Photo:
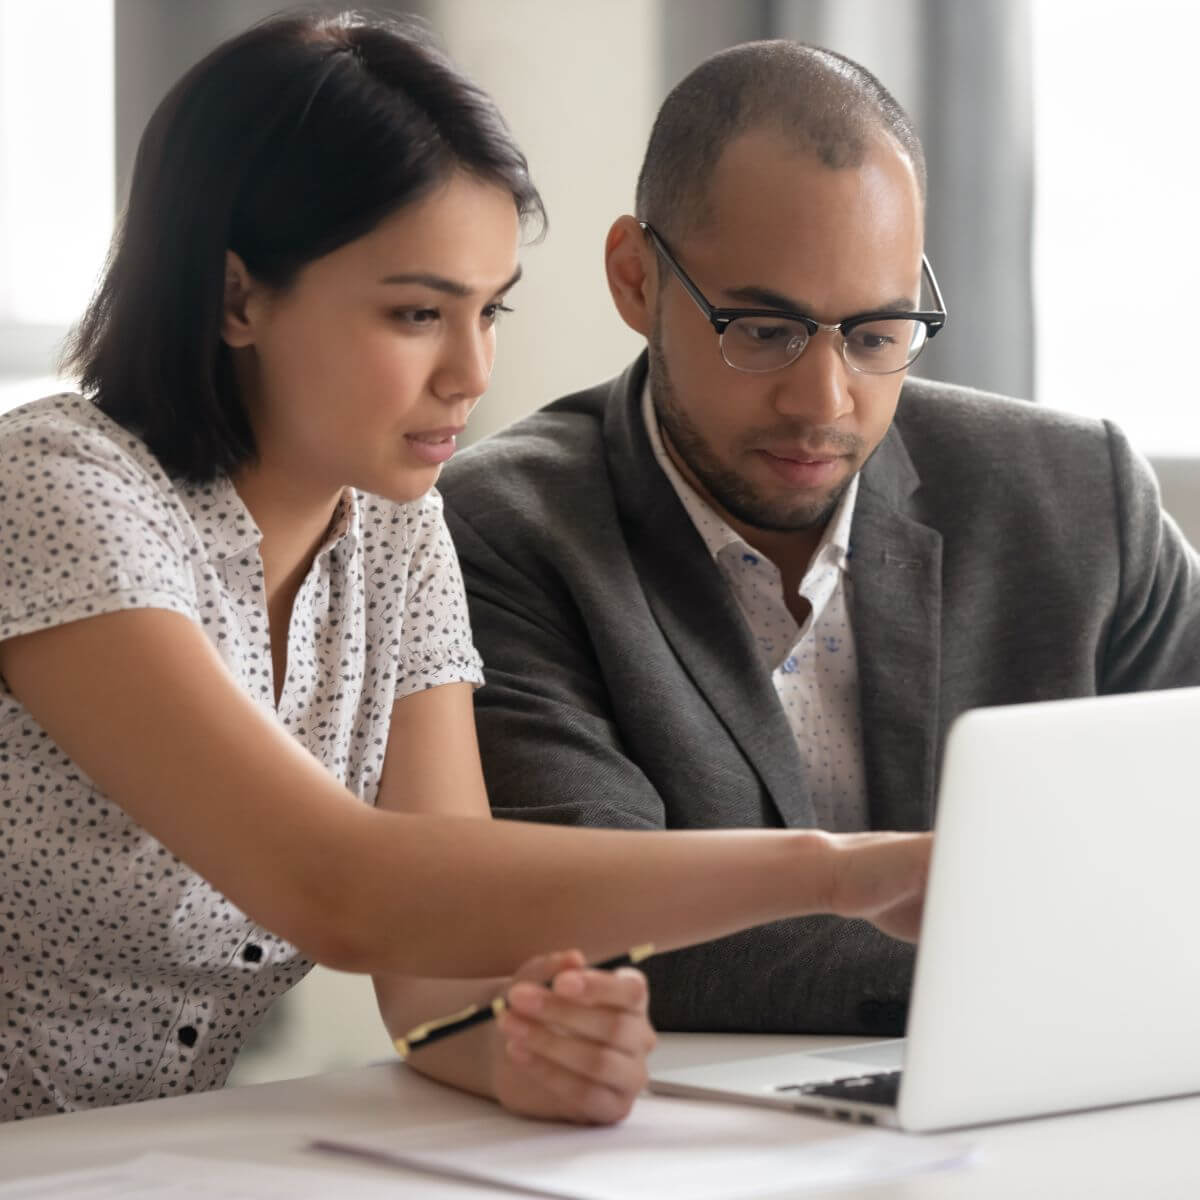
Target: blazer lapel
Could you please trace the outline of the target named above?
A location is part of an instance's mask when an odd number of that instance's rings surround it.
[[[938,749],[937,742],[940,682],[942,535],[908,516],[903,507],[920,481],[894,425],[863,472],[851,535],[851,610],[857,648],[864,751],[872,828],[927,829],[932,825]]]
[[[937,768],[940,676],[942,536],[909,515],[910,499],[920,480],[894,424],[863,472],[851,534],[851,611],[856,639],[867,790],[872,828],[926,829],[932,825]],[[673,651],[768,791],[785,825],[810,827],[816,819],[805,784],[803,764],[770,680],[735,601],[700,536],[654,458],[640,413],[647,360],[644,354],[611,386],[605,412],[605,441],[614,491],[633,561],[653,613]]]
[[[796,827],[813,826],[815,817],[803,776],[803,764],[768,674],[760,664],[757,649],[735,601],[703,541],[653,455],[641,415],[641,396],[646,374],[645,354],[612,385],[605,413],[605,439],[613,487],[633,562],[651,609],[665,637],[699,693],[713,709],[771,797],[783,824]]]

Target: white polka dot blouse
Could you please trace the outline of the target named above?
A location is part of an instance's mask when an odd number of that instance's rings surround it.
[[[480,662],[472,645],[461,577],[436,492],[404,505],[349,490],[297,596],[292,619],[287,680],[276,708],[258,529],[228,479],[196,486],[168,479],[144,444],[81,397],[57,395],[0,415],[0,640],[97,614],[136,608],[165,608],[198,622],[236,680],[342,783],[369,804],[377,793],[393,700],[413,691],[455,681],[483,682]],[[221,1086],[246,1035],[275,998],[300,979],[310,966],[295,948],[255,924],[133,822],[62,753],[0,680],[0,1120],[172,1095]]]

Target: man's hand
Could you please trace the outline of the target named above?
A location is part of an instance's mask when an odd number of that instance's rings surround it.
[[[933,836],[928,833],[862,833],[857,834],[829,835],[832,846],[832,877],[829,910],[839,916],[866,919],[891,936],[908,941],[916,941],[919,935]]]
[[[608,1124],[624,1119],[647,1079],[646,1056],[657,1041],[647,1016],[648,990],[644,974],[630,966],[611,971],[587,969],[581,952],[574,950],[536,957],[522,965],[507,993],[509,1007],[497,1020],[492,1043],[492,1080],[495,1097],[509,1110],[527,1116],[568,1120],[583,1124]]]

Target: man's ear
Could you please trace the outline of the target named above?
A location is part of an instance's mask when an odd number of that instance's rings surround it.
[[[251,346],[256,340],[255,319],[260,288],[239,256],[230,250],[226,252],[221,337],[232,348]]]
[[[658,290],[658,263],[653,247],[636,219],[627,215],[616,219],[609,232],[605,244],[605,263],[609,288],[620,316],[634,331],[648,338],[652,330]]]

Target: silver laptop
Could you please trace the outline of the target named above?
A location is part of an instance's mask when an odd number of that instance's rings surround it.
[[[1169,691],[977,709],[962,715],[951,727],[943,763],[932,864],[906,1039],[655,1072],[650,1083],[654,1092],[741,1100],[787,1108],[812,1109],[843,1119],[929,1131],[1199,1092],[1200,1081],[1200,686]]]

